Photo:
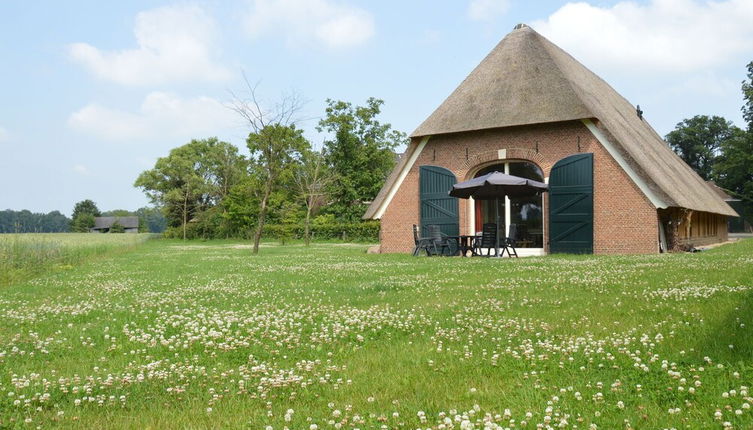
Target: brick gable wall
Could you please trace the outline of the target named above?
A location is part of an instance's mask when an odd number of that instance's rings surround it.
[[[535,162],[548,178],[552,166],[560,159],[581,152],[594,154],[594,252],[600,254],[658,253],[658,212],[612,157],[580,121],[565,122],[443,135],[432,137],[422,151],[381,218],[381,252],[411,252],[413,245],[411,226],[419,223],[419,167],[423,165],[441,166],[453,172],[459,181],[470,179],[480,168],[506,160],[522,160]],[[469,201],[459,199],[460,233],[469,233]],[[544,223],[546,232],[548,202],[545,194]]]

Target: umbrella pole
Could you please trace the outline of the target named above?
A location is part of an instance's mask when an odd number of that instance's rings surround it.
[[[495,253],[495,257],[499,257],[499,244],[500,242],[499,233],[500,227],[499,229],[499,224],[498,201],[498,197],[495,197],[495,207],[496,229],[496,238]]]

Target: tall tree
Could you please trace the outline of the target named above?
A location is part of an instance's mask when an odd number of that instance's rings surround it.
[[[735,137],[724,142],[722,146],[722,153],[716,162],[715,169],[718,173],[716,180],[721,187],[730,191],[737,196],[749,203],[753,203],[753,133],[740,131],[735,136]]]
[[[325,152],[326,160],[337,176],[337,186],[332,188],[332,203],[327,210],[343,220],[356,221],[360,219],[366,209],[364,203],[373,200],[381,188],[388,174],[394,167],[396,160],[394,148],[407,143],[406,134],[392,129],[390,124],[382,124],[377,119],[384,101],[374,98],[369,98],[364,106],[353,106],[350,102],[327,100],[326,116],[318,124],[317,131],[329,133],[330,138],[325,141]]]
[[[277,104],[270,109],[263,109],[258,99],[255,87],[251,86],[244,74],[247,93],[245,98],[232,93],[233,100],[230,106],[245,122],[250,131],[247,142],[250,153],[249,172],[252,178],[250,182],[259,185],[251,188],[258,205],[254,235],[253,253],[258,254],[259,246],[269,208],[270,197],[281,187],[286,178],[290,174],[291,168],[298,160],[302,152],[311,146],[296,126],[296,116],[302,107],[303,102],[297,94],[283,96]]]
[[[743,117],[747,123],[747,128],[749,133],[753,133],[753,60],[747,66],[747,80],[742,82],[742,89],[744,101],[744,104],[742,108]]]
[[[312,215],[327,202],[329,185],[333,182],[334,177],[326,163],[323,152],[305,151],[302,155],[301,163],[296,170],[294,176],[294,180],[299,197],[303,200],[306,208],[306,213],[304,221],[304,232],[305,242],[307,246],[310,244],[310,227]]]
[[[181,227],[183,239],[187,238],[187,224],[196,216],[219,203],[232,185],[239,180],[235,172],[242,172],[245,161],[233,145],[210,138],[201,140],[193,140],[187,144],[171,150],[169,156],[158,159],[154,169],[143,172],[137,179],[134,185],[142,189],[153,203],[164,208],[166,218],[171,227]],[[231,164],[236,167],[230,168],[226,164]]]
[[[254,238],[253,254],[257,254],[269,206],[269,200],[272,195],[289,177],[292,173],[292,168],[298,161],[302,152],[310,146],[308,142],[303,136],[301,130],[292,125],[273,124],[263,127],[258,133],[251,133],[246,141],[251,155],[250,173],[261,186],[254,190],[259,200],[259,209]]]
[[[715,179],[714,165],[724,143],[732,138],[739,132],[739,128],[735,127],[732,122],[718,116],[696,115],[677,124],[674,130],[667,134],[665,138],[671,148],[692,168],[705,180]]]
[[[94,227],[94,217],[97,217],[101,215],[100,211],[97,207],[96,203],[89,199],[86,199],[75,204],[72,215],[71,230],[75,232],[88,232],[90,228]]]

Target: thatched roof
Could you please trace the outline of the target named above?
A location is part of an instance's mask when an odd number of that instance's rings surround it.
[[[95,217],[95,225],[92,229],[109,229],[116,222],[125,228],[139,228],[139,218],[136,216],[123,216],[121,217]]]
[[[739,201],[740,199],[735,198],[729,195],[726,190],[720,187],[713,181],[707,181],[707,185],[723,200],[726,202],[733,201]]]
[[[508,34],[459,86],[412,134],[413,138],[442,134],[563,121],[596,119],[599,130],[614,149],[619,162],[634,172],[637,180],[642,182],[642,189],[657,208],[678,207],[735,216],[735,212],[685,163],[676,155],[645,120],[637,115],[635,106],[617,93],[612,87],[564,51],[529,27],[521,25]],[[366,215],[373,216],[382,202],[377,197]],[[388,178],[387,187],[393,187]]]

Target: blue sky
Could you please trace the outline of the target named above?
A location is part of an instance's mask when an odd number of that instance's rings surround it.
[[[381,119],[410,134],[518,22],[525,22],[584,63],[633,103],[640,104],[648,121],[664,136],[680,120],[698,114],[721,115],[742,126],[740,83],[745,77],[745,65],[753,59],[753,0],[700,1],[690,0],[594,1],[582,2],[491,0],[421,1],[270,0],[140,1],[47,1],[0,1],[0,195],[0,209],[60,210],[69,215],[75,202],[90,198],[102,209],[135,209],[149,202],[132,184],[140,172],[153,166],[157,158],[193,138],[216,136],[245,149],[246,126],[227,106],[231,92],[243,93],[242,70],[258,87],[257,93],[269,105],[293,90],[308,100],[300,116],[313,119],[300,123],[315,146],[324,139],[314,128],[328,97],[360,104],[373,95],[386,101]]]

